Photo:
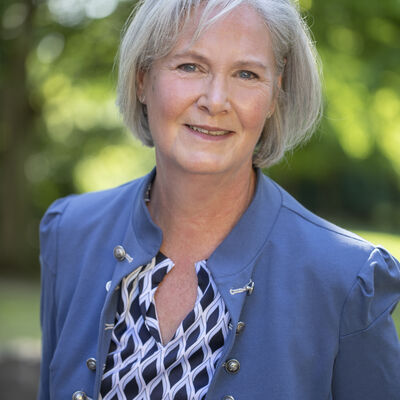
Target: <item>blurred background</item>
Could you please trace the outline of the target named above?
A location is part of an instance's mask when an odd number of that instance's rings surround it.
[[[115,105],[116,66],[115,61],[121,29],[136,1],[129,0],[1,0],[0,7],[0,187],[1,194],[0,223],[0,319],[0,398],[35,399],[40,349],[39,302],[38,224],[47,207],[57,198],[69,194],[109,188],[145,174],[154,164],[153,152],[133,139],[122,124]],[[321,126],[311,141],[266,172],[311,210],[335,223],[357,232],[376,244],[382,244],[400,258],[400,0],[373,1],[369,0],[301,0],[300,5],[305,19],[311,27],[323,62],[325,99],[325,111]],[[400,332],[400,311],[394,314]]]

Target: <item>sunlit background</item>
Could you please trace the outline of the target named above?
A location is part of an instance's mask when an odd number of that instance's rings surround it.
[[[9,369],[11,353],[26,361],[28,356],[36,372],[39,343],[38,303],[39,299],[38,224],[42,215],[51,202],[63,195],[109,188],[145,174],[155,165],[153,152],[132,138],[123,125],[115,105],[116,66],[115,60],[122,27],[136,2],[129,0],[2,0],[0,4],[0,185],[1,189],[0,250],[0,316],[4,322],[0,328],[0,360],[0,386],[4,392],[2,379],[10,381],[2,366],[4,361]],[[325,111],[321,126],[312,141],[265,173],[269,174],[311,210],[384,246],[400,258],[400,2],[396,0],[377,1],[373,0],[303,0],[300,4],[305,19],[312,28],[324,69]],[[31,387],[20,398],[26,400],[33,398]],[[33,374],[31,386],[37,383]]]

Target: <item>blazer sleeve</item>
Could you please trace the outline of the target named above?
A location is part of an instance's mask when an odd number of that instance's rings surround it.
[[[340,332],[339,349],[334,366],[332,386],[333,400],[400,400],[400,343],[392,317],[392,313],[400,297],[400,263],[383,248],[376,248],[371,253],[368,260],[360,271],[345,303],[342,314]]]
[[[51,205],[43,217],[40,224],[40,242],[41,248],[40,253],[41,275],[41,295],[40,318],[42,333],[42,358],[40,372],[40,380],[39,385],[38,400],[50,400],[50,388],[49,369],[57,341],[56,316],[56,302],[55,295],[57,271],[58,229],[62,215],[68,203],[68,198],[64,198],[56,201]]]

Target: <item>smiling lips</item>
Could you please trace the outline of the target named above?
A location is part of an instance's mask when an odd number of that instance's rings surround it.
[[[217,128],[213,128],[207,127],[208,128],[192,125],[187,125],[189,128],[197,132],[208,135],[213,136],[220,136],[232,133],[232,131],[228,130],[222,130]]]

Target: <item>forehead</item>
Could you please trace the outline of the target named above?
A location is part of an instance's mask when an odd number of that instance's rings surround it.
[[[238,51],[265,54],[271,55],[272,45],[268,28],[265,21],[257,11],[252,7],[248,5],[239,5],[221,16],[219,8],[212,12],[204,14],[204,9],[201,7],[190,15],[186,20],[178,37],[175,46],[173,46],[171,53],[183,51],[199,47],[208,47],[219,46],[222,50],[227,46]]]

